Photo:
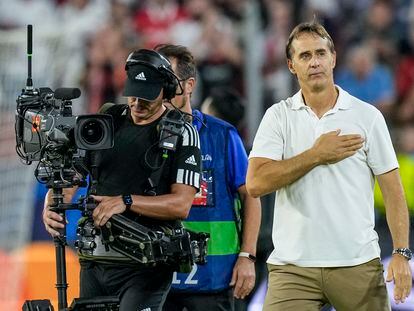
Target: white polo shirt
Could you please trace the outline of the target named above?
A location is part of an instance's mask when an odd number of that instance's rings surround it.
[[[378,236],[374,229],[374,212],[373,189],[375,180],[374,176],[385,173],[399,167],[385,121],[382,115],[374,106],[359,100],[337,86],[339,93],[336,105],[319,119],[316,115],[303,101],[301,91],[289,98],[271,106],[266,112],[258,129],[249,158],[262,157],[277,160],[288,159],[312,147],[317,138],[324,133],[340,129],[342,134],[360,134],[365,140],[363,147],[356,154],[337,163],[317,166],[297,181],[277,191],[276,195],[272,239],[275,248],[268,259],[268,263],[277,265],[284,264],[292,264],[305,267],[329,267],[358,265],[380,256]]]

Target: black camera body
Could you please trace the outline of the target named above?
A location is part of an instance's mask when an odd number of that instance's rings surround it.
[[[48,88],[41,88],[31,91],[23,90],[22,94],[17,98],[16,117],[16,143],[19,156],[29,164],[33,161],[40,161],[49,155],[61,155],[69,153],[77,154],[78,149],[85,150],[98,150],[111,148],[113,145],[113,137],[114,133],[112,116],[105,114],[97,114],[76,116],[72,115],[72,102],[71,100],[80,96],[80,90],[76,88],[62,88],[58,89],[54,92]]]

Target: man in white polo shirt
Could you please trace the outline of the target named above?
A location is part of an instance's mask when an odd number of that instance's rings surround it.
[[[409,247],[409,216],[400,179],[396,157],[384,118],[376,108],[352,96],[334,84],[333,75],[336,59],[333,41],[324,28],[316,22],[299,24],[291,33],[286,48],[288,68],[297,77],[301,90],[293,96],[274,105],[268,109],[258,129],[250,155],[246,186],[251,196],[257,197],[276,191],[273,231],[274,250],[268,260],[269,278],[264,310],[318,310],[328,302],[338,310],[391,310],[384,280],[377,234],[374,229],[373,187],[376,177],[385,200],[388,224],[392,237],[394,249],[386,280],[395,282],[394,298],[397,303],[404,301],[411,291],[412,278],[408,260],[412,259]]]

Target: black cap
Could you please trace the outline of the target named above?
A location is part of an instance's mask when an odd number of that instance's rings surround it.
[[[127,74],[127,78],[125,86],[123,96],[138,97],[147,100],[153,100],[157,98],[161,91],[163,87],[164,83],[164,79],[163,75],[154,68],[146,65],[140,64],[135,64],[128,67]]]

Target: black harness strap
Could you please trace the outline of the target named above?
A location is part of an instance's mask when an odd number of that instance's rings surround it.
[[[184,129],[184,125],[185,123],[183,115],[180,111],[175,109],[173,110],[169,110],[163,117],[160,122],[159,135],[160,133],[159,146],[162,151],[161,155],[162,159],[161,165],[157,169],[153,171],[148,179],[149,189],[145,192],[149,195],[157,195],[157,189],[167,163],[171,160],[170,152],[175,152],[177,145],[177,143],[182,136]]]

